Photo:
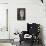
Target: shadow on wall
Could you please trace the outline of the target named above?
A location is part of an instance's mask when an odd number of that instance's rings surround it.
[[[42,45],[45,46],[44,43],[43,31],[43,27],[44,26],[40,25],[40,38],[42,41]]]

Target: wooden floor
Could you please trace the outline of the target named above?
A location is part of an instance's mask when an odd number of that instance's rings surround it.
[[[12,39],[0,39],[0,43],[10,43],[15,41]]]

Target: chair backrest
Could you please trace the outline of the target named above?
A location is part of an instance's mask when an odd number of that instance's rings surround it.
[[[27,23],[27,27],[28,33],[32,35],[32,34],[36,35],[39,31],[40,33],[40,24],[33,23],[31,24]]]

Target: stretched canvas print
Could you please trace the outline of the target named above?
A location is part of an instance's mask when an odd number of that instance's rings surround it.
[[[17,8],[17,20],[25,20],[25,8]]]

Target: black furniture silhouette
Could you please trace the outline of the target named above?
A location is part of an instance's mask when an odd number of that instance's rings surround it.
[[[43,0],[40,1],[43,3]]]
[[[20,36],[20,45],[21,43],[21,42],[27,40],[25,41],[30,41],[30,42],[32,45],[31,46],[33,45],[34,41],[35,42],[39,43],[40,38],[39,40],[40,27],[40,24],[33,23],[31,24],[27,23],[27,31],[22,31],[22,34],[18,35]],[[24,36],[26,34],[28,34],[32,36],[30,39],[28,38],[25,39]]]

